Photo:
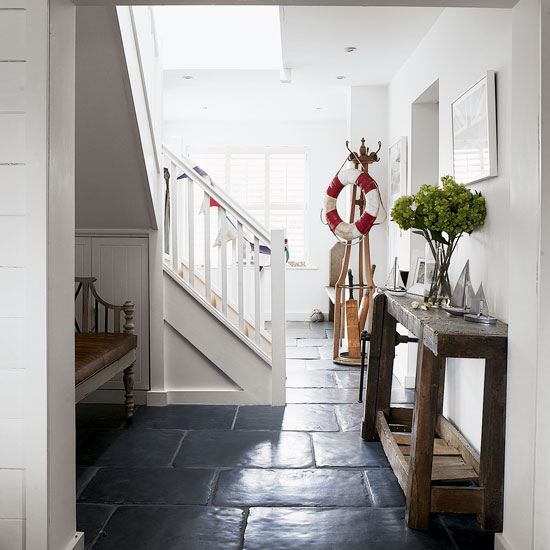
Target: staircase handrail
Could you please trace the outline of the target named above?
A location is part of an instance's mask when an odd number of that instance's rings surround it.
[[[183,155],[177,155],[170,150],[167,146],[163,145],[162,148],[163,152],[168,159],[176,165],[183,169],[187,176],[193,180],[206,193],[225,209],[225,211],[233,216],[250,230],[257,236],[261,238],[268,246],[271,245],[271,235],[267,228],[265,227],[249,213],[235,202],[227,193],[218,187],[214,187],[207,182],[206,179],[195,171],[191,159]]]

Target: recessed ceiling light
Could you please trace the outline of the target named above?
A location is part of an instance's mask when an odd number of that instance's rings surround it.
[[[206,110],[209,108],[207,106],[203,106],[199,108],[202,110]]]
[[[322,107],[315,107],[316,110],[321,110],[324,108]]]
[[[346,77],[342,75],[338,75],[340,76],[336,76],[336,79],[341,80],[345,79]]]
[[[348,46],[350,47],[346,47],[345,50],[348,54],[349,53],[353,52],[357,50],[357,48],[352,46]]]
[[[184,74],[183,79],[188,80],[194,79],[193,78],[193,76],[191,75],[185,75]]]

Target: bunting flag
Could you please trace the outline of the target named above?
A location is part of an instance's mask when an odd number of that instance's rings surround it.
[[[198,165],[193,167],[193,170],[203,177],[209,181],[211,186],[214,187],[214,183],[211,177],[201,168]],[[210,207],[220,207],[221,205],[210,196]],[[190,177],[184,172],[176,179],[184,179]],[[201,209],[202,212],[202,206]]]

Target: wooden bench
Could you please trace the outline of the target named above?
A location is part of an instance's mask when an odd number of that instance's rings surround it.
[[[127,301],[122,305],[109,304],[99,296],[94,285],[96,278],[90,277],[77,277],[74,281],[78,284],[74,301],[82,300],[81,319],[75,318],[75,403],[79,402],[122,371],[125,391],[125,404],[126,419],[129,423],[133,419],[134,403],[133,392],[134,366],[136,359],[137,337],[134,333],[133,317],[135,308],[133,302]],[[121,317],[124,313],[124,323],[121,328]]]

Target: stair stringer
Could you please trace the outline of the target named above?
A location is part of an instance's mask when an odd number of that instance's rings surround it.
[[[197,403],[270,404],[272,397],[271,367],[269,359],[266,355],[252,348],[229,327],[205,307],[200,297],[195,295],[185,282],[177,280],[175,275],[164,272],[164,296],[164,320],[196,348],[202,354],[242,390],[200,391],[201,396],[197,395],[196,390],[170,388],[167,402]]]

